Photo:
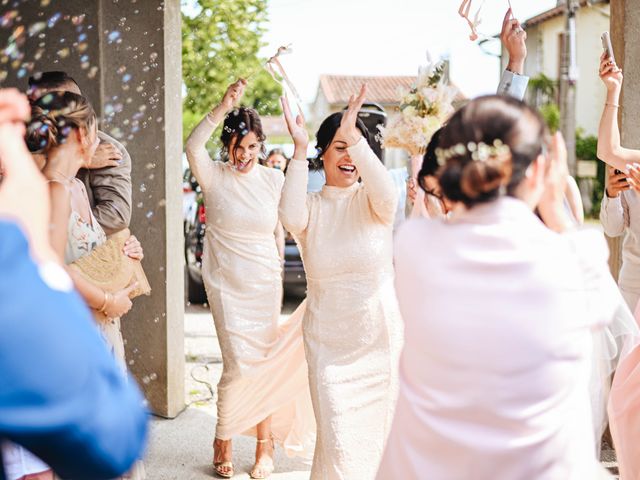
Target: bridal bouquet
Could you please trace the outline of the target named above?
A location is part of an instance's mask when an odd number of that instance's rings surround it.
[[[416,84],[409,92],[400,92],[400,115],[392,120],[387,127],[379,127],[382,135],[383,146],[405,148],[412,156],[423,153],[433,134],[438,130],[454,111],[453,101],[458,91],[455,87],[446,84],[444,76],[445,65],[443,61],[439,61],[420,68]]]

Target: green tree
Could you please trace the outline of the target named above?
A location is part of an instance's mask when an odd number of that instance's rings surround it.
[[[264,44],[262,39],[267,21],[267,0],[184,0],[183,5],[182,49],[183,81],[187,91],[183,106],[183,126],[185,136],[189,134],[194,125],[221,99],[228,85],[240,77],[249,78],[249,84],[242,101],[243,105],[253,107],[262,115],[280,114],[279,99],[281,88],[262,67],[265,59],[259,57],[259,50]]]

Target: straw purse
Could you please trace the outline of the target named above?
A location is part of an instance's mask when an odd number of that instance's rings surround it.
[[[108,292],[113,293],[137,282],[139,286],[128,295],[132,299],[141,295],[150,295],[151,288],[140,261],[130,258],[123,253],[124,244],[131,235],[129,230],[125,229],[109,237],[104,244],[95,248],[88,254],[73,262],[70,267],[77,271],[90,282]],[[97,320],[104,321],[106,317],[98,312],[93,312]]]

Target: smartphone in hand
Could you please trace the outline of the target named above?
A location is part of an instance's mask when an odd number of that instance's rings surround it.
[[[615,59],[612,45],[610,35],[608,31],[605,31],[601,36],[602,44],[603,48],[607,55],[615,64]]]

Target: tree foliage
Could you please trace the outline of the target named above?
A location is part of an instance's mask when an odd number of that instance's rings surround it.
[[[240,77],[249,78],[249,84],[242,101],[243,105],[253,107],[262,115],[280,114],[279,99],[281,88],[262,67],[265,59],[259,57],[259,51],[263,44],[262,38],[267,20],[267,0],[184,0],[183,7],[182,48],[183,79],[186,90],[183,109],[185,136],[201,117],[220,101],[228,85]]]

